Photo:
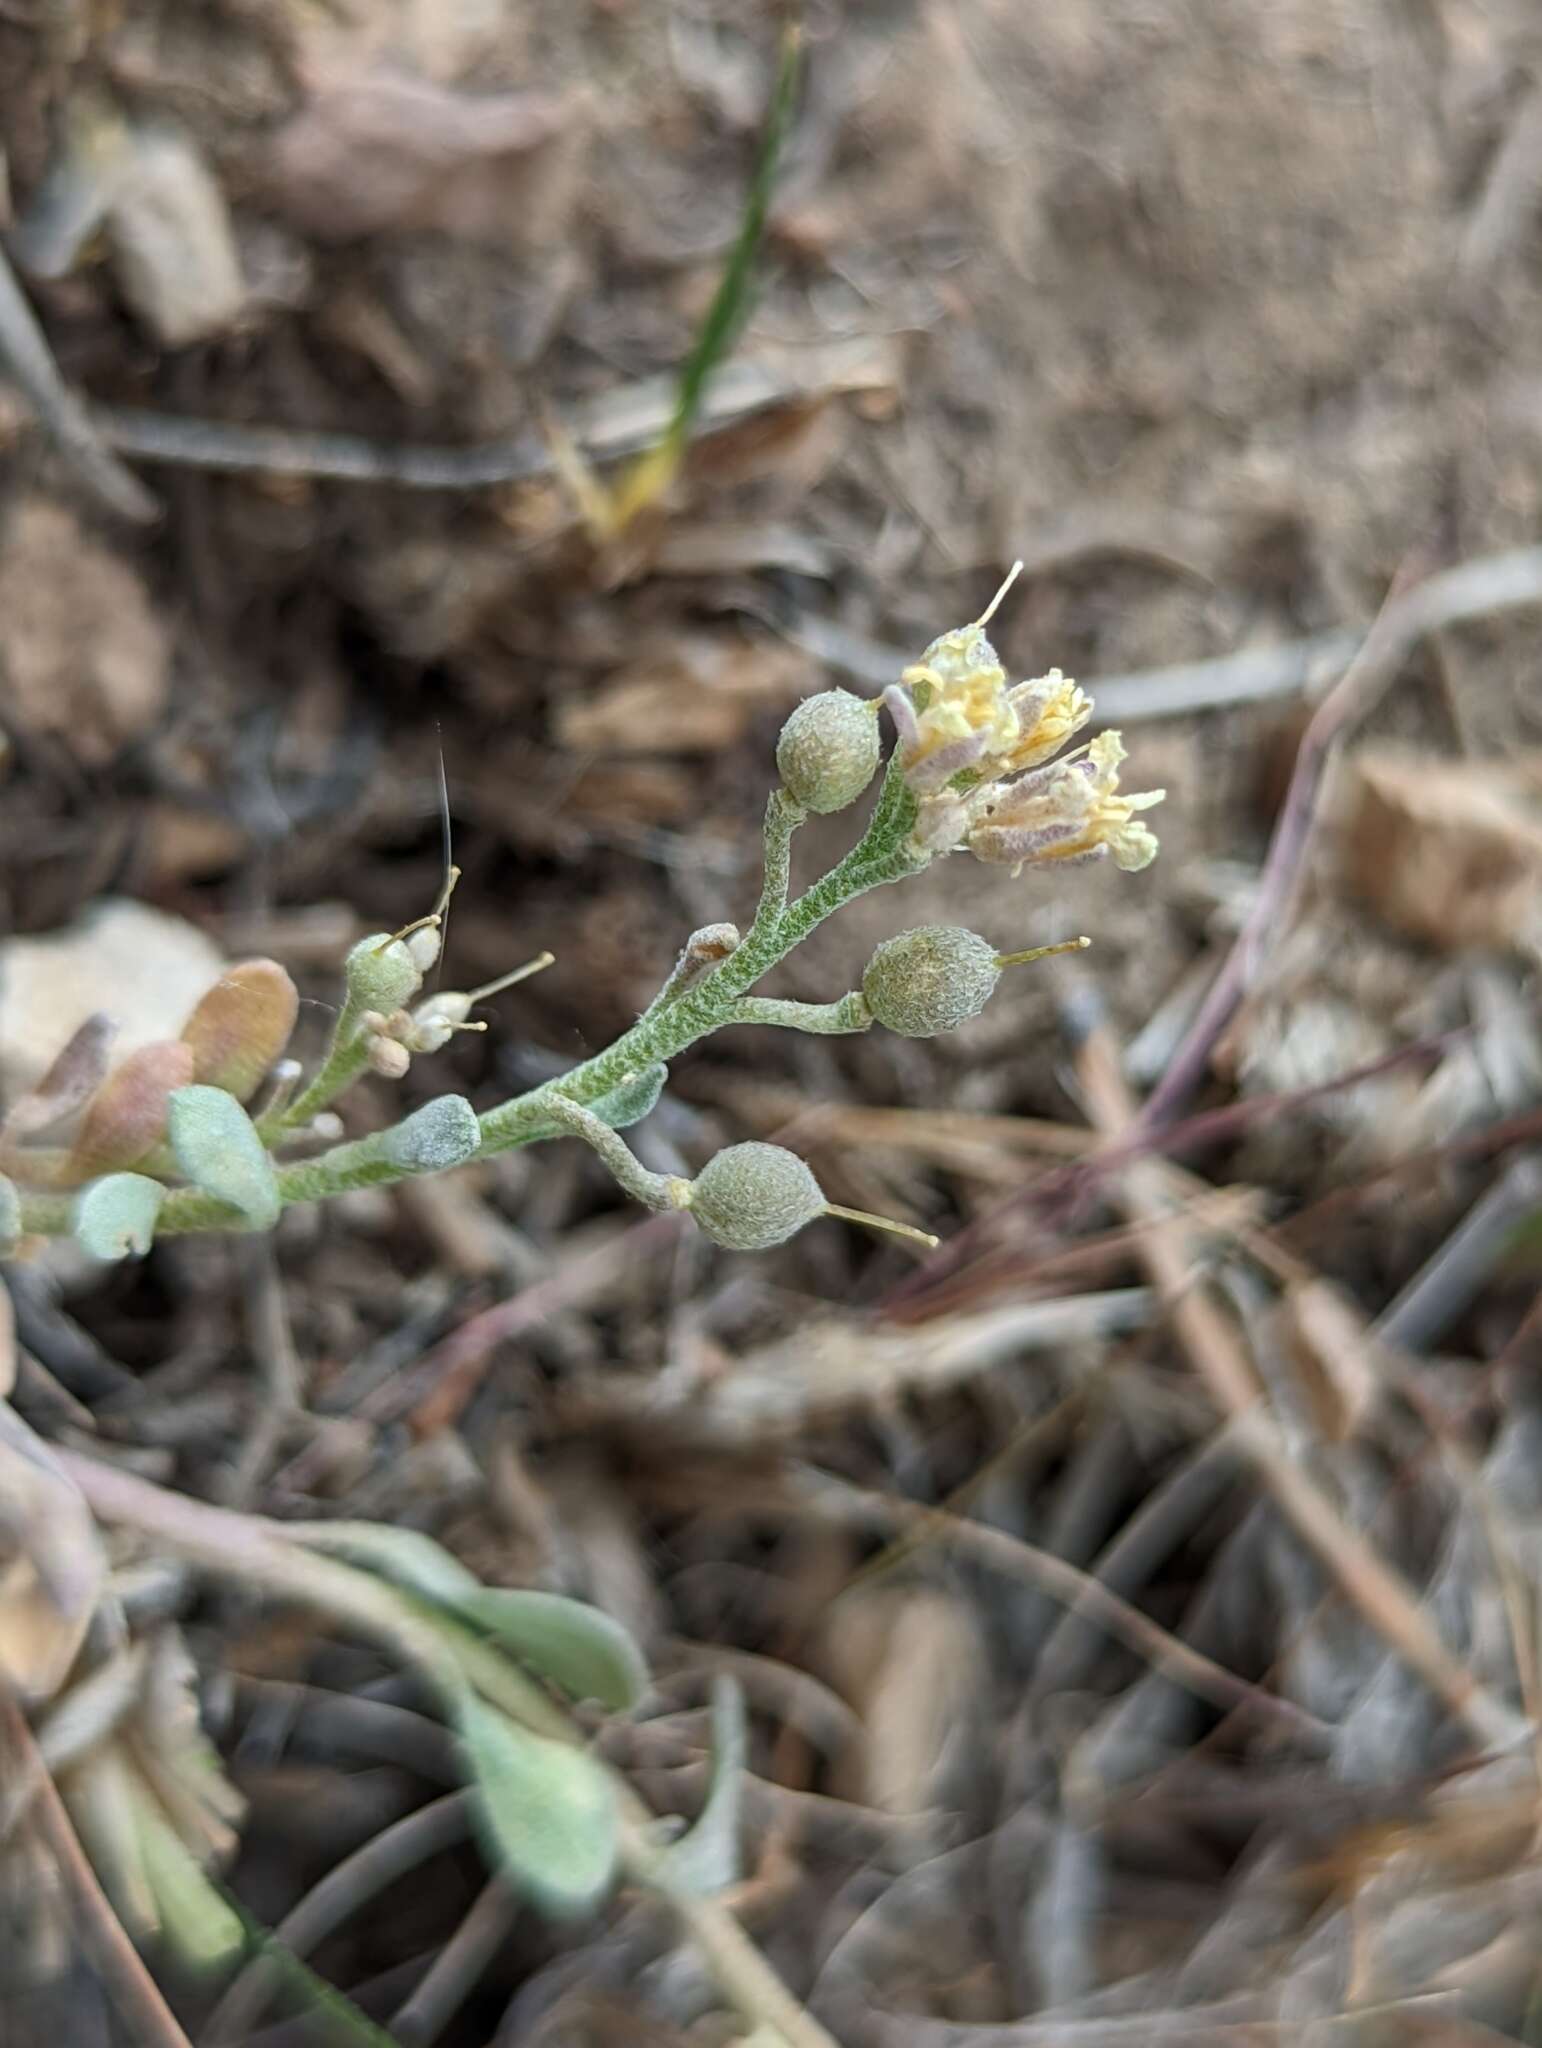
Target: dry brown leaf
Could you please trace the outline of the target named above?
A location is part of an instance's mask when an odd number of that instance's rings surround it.
[[[344,240],[392,229],[431,227],[468,238],[508,240],[513,196],[510,179],[521,158],[565,129],[576,116],[573,102],[542,93],[467,94],[382,68],[351,79],[335,72],[318,75],[309,103],[275,136],[262,177],[269,199],[295,223],[320,239]]]
[[[1319,1430],[1330,1441],[1343,1442],[1351,1439],[1368,1417],[1383,1388],[1378,1371],[1380,1349],[1360,1311],[1341,1290],[1324,1281],[1312,1280],[1288,1285],[1281,1301],[1283,1326]]]
[[[140,581],[119,556],[91,537],[69,509],[34,495],[19,503],[0,538],[0,617],[6,621],[5,661],[0,676],[0,709],[22,733],[57,735],[82,762],[95,766],[111,760],[125,743],[144,734],[161,715],[167,695],[170,651],[167,635]]]
[[[79,1493],[55,1463],[46,1446],[12,1410],[0,1402],[0,1559],[0,1678],[24,1700],[46,1700],[65,1682],[98,1601],[107,1565],[92,1517]]]
[[[1540,757],[1451,762],[1389,746],[1363,750],[1349,765],[1343,800],[1342,858],[1349,883],[1392,927],[1445,950],[1467,946],[1542,947],[1542,805],[1538,801]]]
[[[576,751],[638,754],[715,753],[736,743],[763,708],[791,704],[815,685],[813,665],[800,651],[772,643],[755,644],[731,637],[701,634],[674,638],[622,670],[589,699],[559,705],[555,720],[556,736],[561,745]]]
[[[106,1078],[110,1051],[117,1029],[113,1019],[103,1012],[95,1012],[79,1025],[42,1075],[9,1109],[3,1121],[4,1136],[12,1142],[41,1134],[73,1114],[85,1104]]]
[[[840,1690],[854,1702],[870,1737],[862,1761],[865,1782],[858,1795],[888,1813],[913,1814],[947,1802],[952,1781],[974,1732],[973,1710],[984,1692],[985,1661],[983,1645],[967,1609],[941,1592],[922,1588],[884,1588],[850,1593],[837,1604],[826,1634],[825,1655]]]

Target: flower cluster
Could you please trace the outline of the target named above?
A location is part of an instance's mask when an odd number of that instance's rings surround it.
[[[929,854],[965,847],[983,861],[1019,868],[1027,864],[1091,861],[1109,856],[1126,872],[1141,869],[1153,859],[1159,842],[1137,814],[1162,800],[1164,791],[1120,795],[1117,769],[1126,755],[1118,732],[1105,731],[1075,755],[1053,758],[1092,718],[1093,702],[1057,669],[1013,687],[983,629],[1016,574],[1015,569],[980,620],[940,636],[883,696],[899,733],[901,770],[917,804],[914,842]]]

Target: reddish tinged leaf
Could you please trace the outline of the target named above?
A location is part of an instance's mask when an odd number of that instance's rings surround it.
[[[108,1054],[118,1025],[106,1013],[93,1013],[76,1030],[43,1075],[13,1106],[4,1120],[5,1137],[15,1142],[46,1130],[77,1109],[93,1095],[107,1074]]]
[[[177,1041],[150,1044],[129,1055],[109,1076],[90,1103],[70,1154],[70,1168],[77,1181],[133,1167],[165,1139],[169,1096],[192,1079],[194,1056],[191,1047]]]
[[[297,1016],[299,995],[288,972],[272,959],[254,959],[233,965],[198,1002],[181,1033],[182,1043],[191,1049],[194,1065],[190,1080],[219,1088],[245,1103],[288,1044]]]

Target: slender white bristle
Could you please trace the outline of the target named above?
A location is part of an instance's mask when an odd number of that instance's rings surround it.
[[[980,618],[975,622],[976,626],[982,628],[988,624],[1023,568],[1023,561],[1019,558],[1013,564],[1002,584]]]

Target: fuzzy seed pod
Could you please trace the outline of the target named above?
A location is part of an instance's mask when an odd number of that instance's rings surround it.
[[[997,951],[984,939],[962,927],[925,926],[896,935],[877,947],[863,975],[863,992],[875,1020],[900,1035],[922,1039],[952,1030],[981,1013],[1000,976]]]
[[[880,751],[878,727],[873,706],[844,689],[836,688],[809,697],[796,707],[784,724],[776,750],[777,767],[786,790],[800,804],[817,813],[832,813],[849,806],[866,789],[878,767]]]
[[[716,1243],[732,1250],[752,1251],[768,1249],[782,1243],[826,1211],[825,1199],[811,1170],[803,1160],[785,1148],[760,1142],[747,1142],[732,1146],[715,1156],[690,1185],[689,1209],[704,1232]]]
[[[405,942],[387,933],[376,933],[359,940],[346,956],[345,972],[350,1001],[361,1008],[389,1013],[405,1005],[421,986],[423,974]]]

